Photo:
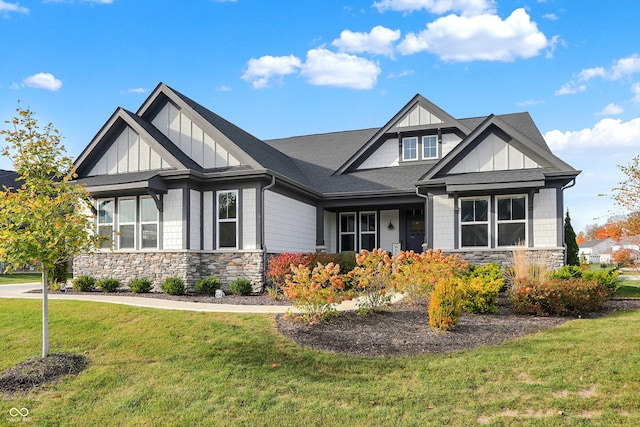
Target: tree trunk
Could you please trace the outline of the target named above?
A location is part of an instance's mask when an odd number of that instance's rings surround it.
[[[49,352],[49,345],[48,322],[48,287],[47,268],[42,264],[42,276],[43,294],[42,317],[42,331],[43,335],[42,348],[42,357],[44,358],[48,356]]]

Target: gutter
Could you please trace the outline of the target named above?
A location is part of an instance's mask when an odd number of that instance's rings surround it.
[[[267,282],[267,268],[268,258],[267,247],[265,243],[265,192],[276,185],[276,176],[271,174],[271,183],[261,189],[260,217],[261,243],[261,248],[263,251],[263,288]]]

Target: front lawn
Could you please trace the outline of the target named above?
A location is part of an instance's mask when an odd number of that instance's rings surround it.
[[[634,278],[624,277],[620,282],[620,288],[616,292],[614,296],[617,297],[629,297],[640,298],[640,276],[630,276]]]
[[[41,273],[26,273],[4,274],[0,274],[0,285],[11,284],[17,284],[35,282],[42,282],[42,278]]]
[[[77,301],[50,301],[51,352],[71,352],[89,357],[89,366],[80,374],[22,396],[0,395],[0,420],[11,419],[10,408],[28,408],[28,421],[37,426],[184,425],[364,426],[391,425],[640,425],[640,366],[635,355],[640,354],[640,342],[637,337],[640,311],[621,312],[603,318],[574,320],[556,328],[500,345],[445,355],[383,358],[349,357],[300,348],[277,333],[272,316],[168,311]],[[38,354],[40,350],[40,300],[0,300],[0,372]]]

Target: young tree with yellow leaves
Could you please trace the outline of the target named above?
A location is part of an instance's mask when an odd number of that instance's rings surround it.
[[[50,124],[40,129],[32,111],[18,107],[18,116],[6,122],[12,129],[0,130],[7,144],[2,154],[11,159],[18,176],[15,187],[5,188],[0,193],[0,259],[5,265],[6,271],[10,272],[25,265],[38,266],[42,272],[42,290],[43,294],[42,321],[43,340],[42,347],[42,358],[49,355],[48,320],[48,282],[47,275],[57,264],[69,261],[73,256],[95,249],[99,238],[93,231],[93,221],[88,209],[90,201],[88,194],[82,186],[71,182],[75,174],[72,160],[65,155],[65,149],[61,144],[59,132]]]

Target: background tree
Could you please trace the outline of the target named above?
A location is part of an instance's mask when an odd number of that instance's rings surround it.
[[[615,202],[629,215],[624,225],[625,230],[627,235],[634,236],[640,235],[640,222],[638,219],[640,211],[640,156],[636,156],[627,166],[619,166],[619,169],[627,176],[624,181],[619,182],[619,186],[612,189]]]
[[[579,249],[577,241],[575,232],[572,226],[568,209],[565,217],[564,228],[565,242],[567,253],[567,265],[580,265],[579,254]]]
[[[8,145],[4,150],[3,155],[10,157],[18,176],[15,188],[4,188],[0,194],[0,259],[5,263],[6,271],[10,272],[26,265],[37,266],[42,273],[43,304],[42,309],[42,329],[43,333],[42,358],[49,354],[48,323],[48,295],[47,274],[60,264],[83,252],[89,252],[97,246],[98,238],[92,231],[92,216],[88,208],[89,196],[82,186],[70,182],[75,174],[72,160],[65,155],[65,149],[60,143],[60,134],[50,124],[40,129],[30,110],[18,107],[18,116],[7,122],[13,129],[0,130]]]

